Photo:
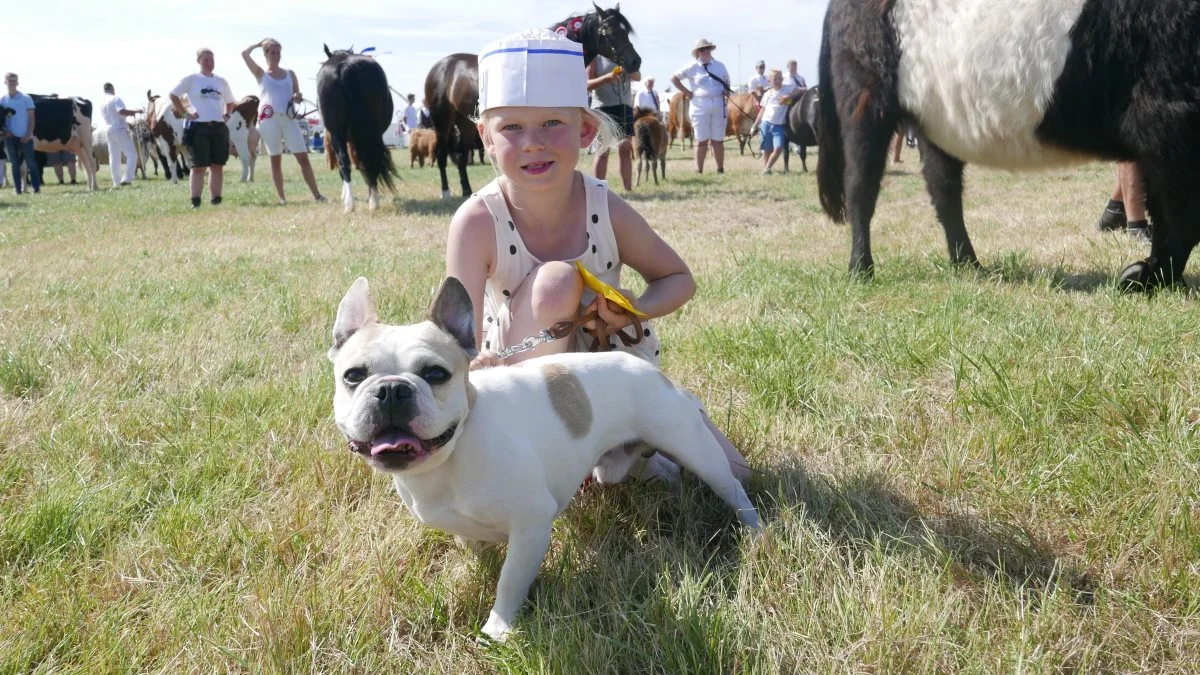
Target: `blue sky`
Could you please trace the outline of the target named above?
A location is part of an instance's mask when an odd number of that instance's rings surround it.
[[[202,45],[214,49],[217,73],[227,78],[236,96],[257,93],[257,86],[241,60],[240,51],[252,42],[271,35],[283,43],[283,65],[296,71],[307,98],[315,99],[314,76],[323,58],[322,42],[334,47],[377,47],[391,86],[420,98],[425,77],[435,60],[454,52],[476,52],[489,41],[529,27],[546,26],[591,8],[590,0],[456,0],[452,2],[360,0],[191,0],[111,0],[103,4],[37,0],[7,3],[0,24],[0,71],[19,73],[23,92],[101,97],[103,81],[112,81],[129,106],[143,107],[147,88],[163,94],[185,75],[196,70],[194,51]],[[636,30],[635,45],[643,58],[642,75],[655,75],[660,91],[669,84],[669,75],[689,60],[690,46],[702,36],[719,45],[715,54],[743,84],[753,73],[753,63],[760,58],[780,69],[789,57],[798,60],[800,73],[815,83],[821,23],[828,0],[760,0],[744,3],[719,0],[662,1],[658,0],[627,0],[619,5]]]

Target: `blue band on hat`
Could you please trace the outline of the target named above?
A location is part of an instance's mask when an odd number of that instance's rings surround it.
[[[526,52],[532,54],[560,54],[583,57],[582,51],[554,49],[539,49],[518,47],[512,48],[504,48],[491,51],[479,57],[481,61],[490,56],[501,53],[518,52]]]

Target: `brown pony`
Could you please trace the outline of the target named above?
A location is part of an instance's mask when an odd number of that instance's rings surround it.
[[[677,135],[683,148],[688,140],[692,141],[691,147],[694,147],[694,132],[688,115],[689,101],[684,97],[682,92],[677,92],[669,98],[668,128],[669,146],[673,148]]]
[[[636,185],[640,185],[644,169],[648,177],[652,173],[655,184],[658,185],[658,170],[661,165],[663,179],[666,179],[666,157],[668,146],[667,130],[664,124],[659,120],[655,111],[651,109],[638,109],[635,114],[633,144],[634,155],[638,160]]]
[[[758,102],[754,95],[750,93],[730,95],[727,104],[727,121],[726,136],[735,136],[739,145],[740,154],[744,155],[748,144],[752,157],[758,157],[751,142],[751,130],[758,113]]]

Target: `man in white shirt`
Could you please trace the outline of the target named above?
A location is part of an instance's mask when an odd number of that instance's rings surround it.
[[[402,137],[402,147],[409,148],[412,132],[419,127],[419,114],[415,105],[415,95],[409,94],[407,97],[407,106],[403,112],[404,133]]]
[[[143,112],[142,110],[133,110],[127,109],[122,99],[115,95],[114,85],[106,82],[103,87],[105,96],[101,109],[103,118],[108,127],[107,134],[109,154],[110,171],[114,187],[131,185],[135,174],[137,162],[137,155],[129,126],[125,118]],[[121,170],[121,156],[124,155],[125,167],[123,178]]]
[[[724,141],[727,120],[725,102],[726,95],[730,91],[728,71],[724,65],[711,56],[716,45],[705,39],[700,39],[694,46],[692,53],[695,60],[683,67],[672,76],[672,83],[690,100],[689,117],[692,123],[696,145],[696,167],[698,173],[702,173],[709,146],[711,146],[718,173],[723,173]],[[685,78],[690,83],[686,86],[682,83]]]
[[[790,85],[802,90],[808,89],[805,78],[797,73],[797,61],[793,59],[787,61],[787,67],[788,71],[784,78],[784,85]]]
[[[653,77],[644,79],[644,89],[637,96],[635,106],[636,109],[646,109],[653,110],[657,113],[661,112],[659,93],[653,89],[655,81]]]
[[[216,205],[222,202],[223,169],[229,155],[229,132],[225,122],[232,112],[235,101],[227,81],[213,73],[215,60],[212,51],[206,47],[197,50],[197,61],[201,71],[184,77],[170,93],[170,99],[176,112],[187,119],[191,127],[184,132],[185,146],[190,148],[193,160],[190,182],[192,208],[199,208],[206,169],[211,170],[210,184],[211,204]],[[193,111],[187,111],[181,99],[186,94]]]
[[[749,80],[748,87],[748,91],[754,95],[756,99],[760,100],[764,92],[770,85],[769,81],[765,74],[765,62],[762,60],[758,60],[755,66],[756,70],[756,75]]]

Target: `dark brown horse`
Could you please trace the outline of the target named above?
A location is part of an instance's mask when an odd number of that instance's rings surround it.
[[[440,174],[443,200],[451,196],[446,172],[447,160],[451,153],[455,154],[464,199],[472,192],[467,174],[468,155],[478,146],[479,140],[476,124],[473,120],[478,109],[478,57],[474,54],[458,53],[443,58],[434,65],[426,79],[425,95],[437,141],[437,163]],[[585,67],[598,55],[604,56],[631,72],[640,70],[641,59],[629,39],[634,30],[619,10],[619,4],[612,9],[603,9],[594,4],[595,10],[585,15],[572,16],[550,28],[583,46]]]
[[[806,160],[807,156],[807,147],[817,146],[819,129],[819,98],[818,87],[813,86],[805,91],[789,105],[785,122],[785,135],[788,143],[798,145],[803,171],[808,172]],[[789,149],[785,147],[784,158],[784,170],[788,170]]]
[[[392,118],[393,104],[384,71],[374,59],[345,50],[330,51],[326,45],[325,52],[328,58],[317,73],[317,89],[320,112],[326,128],[326,151],[336,155],[343,184],[344,212],[353,211],[353,198],[350,187],[351,163],[347,143],[353,143],[357,156],[357,163],[369,189],[369,209],[376,210],[379,204],[379,182],[394,191],[393,178],[397,176],[390,152],[381,139]]]

